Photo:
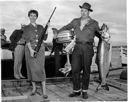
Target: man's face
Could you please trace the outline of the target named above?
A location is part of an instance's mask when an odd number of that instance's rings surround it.
[[[35,23],[37,18],[36,14],[35,13],[31,13],[29,17],[31,23]]]
[[[1,34],[4,35],[5,34],[5,30],[1,30]]]
[[[89,10],[87,9],[81,8],[81,17],[84,17],[85,18],[89,16]]]

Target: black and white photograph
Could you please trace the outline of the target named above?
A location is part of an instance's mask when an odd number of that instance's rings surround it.
[[[1,60],[0,64],[1,66],[0,71],[1,75],[0,76],[1,81],[0,83],[1,87],[0,96],[1,102],[68,102],[105,101],[127,101],[127,41],[127,0],[59,0],[0,0],[0,36],[1,40],[0,45],[1,45],[0,49],[1,53],[0,56]]]

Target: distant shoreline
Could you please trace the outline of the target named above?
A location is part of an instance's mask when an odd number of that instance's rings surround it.
[[[114,48],[120,48],[121,46],[125,48],[127,48],[127,45],[121,45],[117,46],[115,45],[111,47]]]

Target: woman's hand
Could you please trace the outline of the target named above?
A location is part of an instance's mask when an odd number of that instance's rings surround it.
[[[34,57],[34,54],[36,51],[32,49],[30,51],[30,56],[33,57]]]
[[[30,52],[30,56],[33,57],[34,57],[34,54],[36,51],[32,49],[30,42],[28,43],[27,44]]]

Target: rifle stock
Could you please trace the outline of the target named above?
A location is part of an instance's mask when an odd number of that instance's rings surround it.
[[[48,28],[48,24],[50,23],[51,18],[53,15],[56,9],[56,7],[55,7],[47,23],[41,36],[42,37],[39,37],[37,45],[34,50],[37,52],[34,53],[34,57],[36,57],[38,52],[39,52],[41,45],[43,41],[45,35]]]

